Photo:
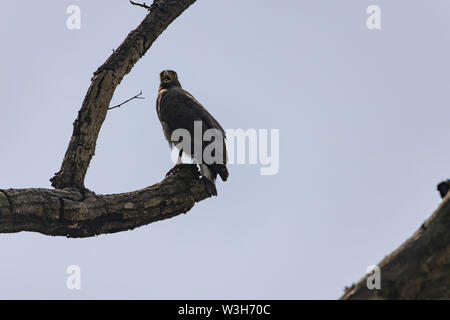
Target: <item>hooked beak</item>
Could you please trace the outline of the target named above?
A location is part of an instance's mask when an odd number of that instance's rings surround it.
[[[171,79],[168,72],[166,71],[164,71],[163,78],[164,81],[170,81]]]

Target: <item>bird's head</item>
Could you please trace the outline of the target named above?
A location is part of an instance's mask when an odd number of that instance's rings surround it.
[[[160,73],[160,86],[163,88],[167,88],[175,86],[177,86],[181,87],[181,85],[178,79],[177,74],[175,71],[171,70],[165,70]]]

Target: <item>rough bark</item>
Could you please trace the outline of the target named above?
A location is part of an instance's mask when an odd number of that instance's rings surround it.
[[[402,245],[379,263],[381,277],[381,289],[368,289],[367,284],[368,275],[354,285],[347,289],[341,299],[450,299],[450,194],[447,194],[438,208],[428,220]]]
[[[203,182],[199,177],[199,172],[195,165],[186,164],[175,166],[161,183],[133,192],[110,195],[97,195],[93,192],[87,191],[53,189],[16,189],[0,190],[0,233],[11,233],[23,231],[33,231],[48,235],[74,237],[86,237],[128,230],[157,221],[173,217],[181,213],[185,213],[191,209],[195,203],[209,197],[204,188]]]
[[[48,235],[58,235],[72,237],[85,237],[127,230],[156,221],[172,217],[181,213],[185,213],[193,207],[195,203],[208,197],[196,165],[178,165],[173,168],[162,182],[138,191],[112,195],[97,195],[84,187],[84,180],[90,162],[95,152],[96,142],[114,92],[125,75],[130,72],[135,63],[142,57],[166,27],[196,0],[156,0],[147,8],[149,12],[139,26],[129,34],[119,47],[94,74],[91,83],[74,124],[73,134],[71,138],[60,171],[50,180],[55,190],[45,189],[0,189],[0,233],[10,233],[24,231],[33,231]]]
[[[84,189],[84,179],[90,162],[95,152],[96,144],[100,129],[105,118],[113,93],[125,75],[129,73],[134,65],[146,52],[157,38],[167,27],[173,21],[196,0],[157,0],[150,6],[151,10],[137,28],[128,34],[126,38],[107,60],[103,65],[98,68],[91,80],[91,84],[86,95],[74,124],[73,134],[67,149],[61,168],[51,180],[53,187],[60,189],[69,188]]]

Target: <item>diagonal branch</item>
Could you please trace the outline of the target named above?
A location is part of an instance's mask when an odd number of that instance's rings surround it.
[[[134,96],[119,104],[112,107],[110,107],[106,110],[110,110],[121,107],[123,105],[134,99],[144,99],[146,98],[142,97],[141,98],[142,92],[141,90],[140,93]]]
[[[23,231],[30,231],[39,232],[46,235],[74,237],[88,237],[103,234],[129,230],[160,220],[167,219],[188,211],[193,207],[195,203],[209,197],[205,191],[203,182],[199,177],[198,168],[194,165],[178,165],[171,170],[162,182],[138,191],[112,195],[97,195],[91,192],[85,193],[76,190],[24,189],[16,189],[0,190],[0,233],[13,233]]]
[[[73,134],[68,146],[63,162],[60,169],[51,180],[52,186],[59,189],[68,188],[84,190],[84,179],[91,160],[95,152],[97,138],[106,115],[109,104],[115,90],[125,75],[129,73],[134,65],[147,51],[160,34],[185,10],[196,0],[154,0],[150,11],[138,27],[130,33],[118,48],[94,74],[91,83],[74,124]]]
[[[48,235],[61,235],[69,237],[86,237],[128,230],[156,221],[172,217],[190,210],[195,203],[209,197],[206,191],[196,165],[177,165],[168,173],[162,182],[138,191],[112,195],[98,195],[84,188],[84,179],[90,162],[94,154],[98,135],[108,109],[116,108],[133,99],[139,99],[142,92],[128,100],[112,108],[108,108],[115,89],[126,74],[130,72],[135,63],[142,57],[165,28],[196,0],[155,0],[151,6],[150,11],[138,27],[129,34],[119,47],[94,74],[91,83],[74,124],[73,134],[68,146],[61,168],[50,181],[56,190],[44,189],[0,189],[0,233],[11,233],[23,231],[33,231]]]
[[[440,205],[430,218],[402,245],[396,250],[386,257],[379,264],[380,271],[381,289],[367,289],[367,275],[357,283],[348,288],[341,299],[450,299],[450,194],[447,194]]]
[[[152,8],[152,7],[147,5],[145,2],[141,4],[141,3],[134,2],[130,0],[130,3],[133,5],[142,7],[148,10],[151,10]]]

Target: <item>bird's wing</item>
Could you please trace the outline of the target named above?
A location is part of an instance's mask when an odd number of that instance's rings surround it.
[[[206,108],[193,97],[190,93],[185,90],[183,90],[186,96],[186,103],[192,108],[196,115],[198,115],[201,120],[204,121],[208,129],[212,129],[211,128],[220,130],[224,136],[225,138],[225,131],[216,119],[208,112]]]
[[[159,113],[161,122],[168,127],[170,134],[176,129],[182,128],[188,130],[192,135],[194,132],[194,121],[201,121],[202,125],[202,133],[209,129],[216,129],[220,131],[225,139],[225,131],[215,118],[188,92],[180,88],[173,88],[166,91],[160,100]],[[223,158],[226,159],[226,148],[224,140],[223,143]],[[205,141],[201,143],[205,146]]]
[[[172,129],[183,128],[188,129],[193,128],[193,121],[202,121],[203,130],[212,129],[218,129],[225,137],[225,131],[215,118],[188,92],[180,88],[173,88],[164,93],[160,99],[158,99],[158,115],[161,121],[165,121]]]

